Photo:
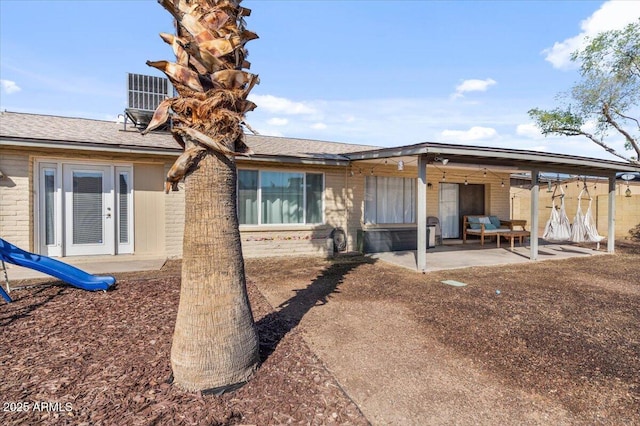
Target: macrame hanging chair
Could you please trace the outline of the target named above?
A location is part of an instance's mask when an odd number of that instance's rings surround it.
[[[598,243],[604,239],[604,237],[599,235],[596,226],[595,221],[592,215],[591,210],[592,199],[589,192],[585,181],[583,188],[579,194],[576,214],[573,222],[571,234],[571,242],[596,242]],[[582,213],[581,202],[583,196],[588,199],[588,203],[586,211],[584,214]]]
[[[552,195],[552,209],[550,217],[545,226],[545,229],[543,235],[543,239],[550,241],[569,241],[571,237],[571,225],[566,214],[564,199],[565,195],[561,185],[556,185]],[[560,207],[556,209],[556,198],[560,198]],[[560,193],[556,194],[559,188]]]

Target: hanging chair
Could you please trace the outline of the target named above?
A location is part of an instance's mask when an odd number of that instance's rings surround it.
[[[599,235],[596,226],[595,221],[592,215],[591,210],[592,199],[590,195],[585,181],[584,187],[579,194],[578,199],[578,204],[576,214],[574,218],[571,234],[571,241],[576,242],[596,242],[598,243],[604,239],[604,237]],[[588,204],[585,214],[582,213],[581,200],[585,193],[588,200]]]
[[[571,237],[571,226],[568,218],[566,214],[564,199],[565,195],[561,185],[556,185],[552,195],[552,209],[550,217],[545,226],[545,229],[543,235],[543,239],[550,241],[569,241]],[[560,207],[556,209],[555,199],[560,197]],[[560,190],[560,194],[556,194],[558,187]]]

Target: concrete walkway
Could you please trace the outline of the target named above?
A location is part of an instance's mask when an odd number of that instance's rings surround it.
[[[59,258],[55,259],[77,267],[89,273],[99,275],[138,271],[153,270],[160,270],[166,261],[166,257],[131,255],[119,255],[117,256],[83,256]],[[25,268],[5,262],[8,277],[10,282],[27,279],[46,278],[51,278],[50,276],[31,269]],[[0,275],[0,282],[4,282],[4,276]]]
[[[426,272],[480,266],[488,266],[530,262],[530,247],[526,245],[516,247],[512,250],[508,247],[496,248],[495,243],[486,243],[483,247],[477,242],[469,242],[463,245],[458,239],[427,250],[427,267]],[[595,243],[592,248],[581,247],[570,244],[553,244],[540,240],[539,244],[538,261],[563,259],[580,256],[589,256],[607,254],[604,250],[595,250]],[[413,270],[417,270],[416,251],[396,251],[398,252],[377,253],[369,254],[370,257]]]

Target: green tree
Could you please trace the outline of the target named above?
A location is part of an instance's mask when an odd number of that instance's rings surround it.
[[[170,45],[176,57],[176,62],[156,61],[146,63],[164,72],[175,86],[179,96],[162,101],[144,133],[160,126],[171,117],[171,130],[176,141],[183,146],[184,151],[167,173],[167,188],[176,190],[179,180],[185,180],[185,208],[181,292],[171,351],[171,363],[175,384],[184,389],[221,393],[243,384],[252,376],[259,362],[258,337],[248,297],[236,206],[236,188],[237,176],[235,155],[251,155],[251,150],[245,145],[242,127],[245,113],[256,107],[246,96],[259,78],[243,70],[249,67],[244,46],[247,41],[257,38],[256,34],[246,30],[244,17],[249,16],[250,10],[239,5],[241,0],[159,0],[160,4],[175,17],[176,34],[159,34]]]
[[[587,46],[572,53],[571,60],[580,64],[580,72],[582,79],[571,90],[559,97],[565,101],[565,106],[549,110],[536,108],[529,110],[529,114],[545,136],[549,134],[586,137],[612,154],[635,164],[640,164],[640,122],[638,116],[638,109],[640,105],[640,19],[622,29],[604,32],[587,40]],[[606,142],[612,132],[624,137],[626,150],[636,152],[630,156],[617,151]],[[594,133],[583,130],[587,122],[596,122]]]

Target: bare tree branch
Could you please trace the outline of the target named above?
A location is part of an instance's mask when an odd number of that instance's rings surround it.
[[[628,142],[633,148],[636,152],[640,160],[640,147],[637,142],[626,130],[619,126],[619,125],[613,118],[610,113],[609,107],[606,101],[603,105],[602,110],[607,122],[616,129],[619,133],[623,135]]]
[[[640,121],[637,119],[633,117],[627,116],[621,113],[619,110],[615,109],[612,111],[619,116],[625,119],[636,122],[635,123],[640,131]]]
[[[598,145],[611,154],[628,162],[636,164],[640,164],[639,160],[634,160],[633,158],[627,157],[619,153],[613,148],[594,135],[590,133],[578,129],[566,127],[554,127],[549,129],[550,130],[544,133],[553,133],[562,134],[568,136],[582,136],[586,137]]]

